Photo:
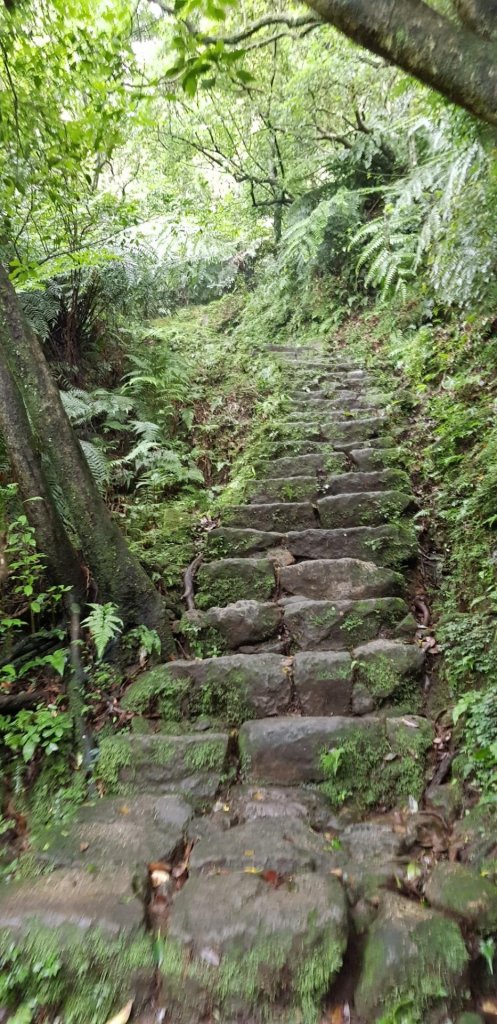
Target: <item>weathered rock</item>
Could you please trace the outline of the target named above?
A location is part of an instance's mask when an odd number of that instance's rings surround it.
[[[393,640],[379,639],[356,648],[353,653],[353,657],[356,664],[356,678],[365,685],[373,698],[377,701],[383,700],[394,694],[397,688],[407,679],[418,679],[422,672],[425,660],[425,655],[423,650],[415,644],[406,644]]]
[[[480,803],[474,807],[459,821],[455,823],[452,836],[452,845],[458,852],[460,861],[478,868],[483,865],[488,858],[494,860],[497,854],[497,805]]]
[[[315,475],[313,476],[301,476],[277,478],[266,478],[262,480],[252,482],[248,491],[249,501],[253,504],[262,504],[278,502],[290,502],[315,501],[319,496],[321,489]]]
[[[372,713],[375,708],[375,702],[368,689],[364,684],[359,682],[353,685],[351,705],[352,714],[358,716],[366,715]]]
[[[343,889],[336,878],[309,874],[298,874],[291,884],[274,888],[256,875],[233,871],[229,874],[192,877],[177,895],[171,913],[162,966],[165,993],[176,1024],[188,1024],[201,1019],[207,1011],[213,1011],[224,1021],[277,1020],[277,1010],[272,1010],[273,1002],[282,1006],[286,1019],[300,1019],[302,1002],[308,1016],[318,1010],[320,1002],[340,968],[347,939],[347,911]]]
[[[322,830],[330,820],[330,810],[326,798],[314,790],[279,787],[267,787],[239,785],[231,792],[228,801],[228,813],[233,824],[239,824],[264,818],[299,818]]]
[[[261,475],[265,478],[273,478],[307,476],[320,472],[337,473],[345,469],[347,465],[347,461],[344,455],[339,453],[324,455],[318,452],[305,455],[268,460],[266,460],[260,464]]]
[[[459,780],[453,780],[452,782],[441,785],[434,784],[430,785],[426,791],[425,796],[426,802],[428,807],[432,807],[441,812],[449,825],[459,816],[463,802],[463,793],[461,784]]]
[[[318,601],[296,598],[283,599],[284,624],[292,641],[301,650],[316,650],[347,649],[376,638],[380,633],[394,628],[395,624],[400,622],[406,614],[406,606],[401,598],[392,597],[338,602]]]
[[[183,717],[195,717],[201,714],[213,715],[234,724],[246,717],[271,715],[284,713],[291,704],[291,680],[288,660],[276,654],[243,654],[242,653],[199,660],[178,660],[155,668],[144,674],[129,687],[122,702],[123,707],[140,712],[151,711],[176,721]]]
[[[385,491],[381,492],[360,492],[321,498],[317,503],[319,518],[322,526],[331,529],[342,527],[374,526],[385,523],[407,511],[412,503],[412,496],[399,491]]]
[[[326,841],[315,833],[301,817],[290,819],[278,817],[252,820],[225,831],[214,833],[196,843],[190,856],[189,871],[191,875],[199,872],[210,873],[217,871],[240,871],[259,872],[270,870],[286,876],[293,876],[299,873],[329,870],[330,865]]]
[[[454,922],[414,902],[392,894],[384,894],[380,914],[370,930],[366,944],[362,969],[355,995],[355,1005],[360,1018],[369,1023],[385,1017],[406,999],[417,1015],[422,1014],[434,1005],[444,990],[450,998],[462,991],[468,956],[459,928]]]
[[[249,528],[245,529],[226,527],[219,527],[207,534],[206,543],[206,557],[211,558],[218,558],[229,554],[234,557],[256,555],[281,545],[284,539],[284,534],[272,531],[267,532]]]
[[[340,834],[340,850],[335,860],[343,868],[345,884],[349,895],[354,901],[360,896],[371,896],[380,888],[395,884],[403,879],[408,859],[403,856],[406,851],[404,835],[390,825],[377,822],[362,822],[347,826]]]
[[[474,870],[459,863],[439,862],[435,867],[425,887],[425,896],[429,903],[436,908],[455,917],[485,933],[497,930],[497,886]]]
[[[323,558],[341,558],[348,557],[378,563],[382,565],[395,565],[410,561],[415,554],[417,542],[415,533],[411,525],[383,525],[376,527],[354,527],[346,530],[310,529],[298,532],[292,531],[287,534],[284,543],[297,559]]]
[[[196,602],[200,609],[223,606],[245,598],[260,601],[266,601],[272,597],[275,587],[273,563],[269,559],[226,558],[203,564],[197,572],[196,581]]]
[[[374,409],[381,405],[386,404],[385,396],[378,392],[361,392],[356,389],[344,388],[334,397],[325,398],[323,397],[312,400],[295,396],[294,403],[295,415],[314,414],[325,417],[332,416],[336,410],[345,409]]]
[[[248,781],[287,786],[324,781],[325,775],[321,760],[323,750],[339,747],[351,730],[375,730],[379,724],[379,719],[366,717],[359,720],[343,717],[299,717],[295,716],[245,722],[240,731],[240,744],[244,774]]]
[[[154,792],[160,795],[167,793],[184,793],[200,801],[213,798],[220,784],[226,758],[229,738],[227,734],[210,732],[201,734],[167,735],[139,735],[121,734],[101,740],[100,755],[97,767],[97,776],[109,794],[116,793],[123,795]]]
[[[297,654],[294,659],[293,670],[296,696],[304,714],[313,716],[332,715],[346,715],[350,707],[352,687],[352,660],[349,654],[344,652],[322,652],[310,651]]]
[[[409,479],[403,471],[392,469],[385,469],[380,471],[370,472],[353,471],[343,474],[326,476],[324,482],[323,489],[326,495],[333,496],[358,492],[372,493],[378,491],[398,490],[402,489],[407,490],[409,486]]]
[[[224,524],[254,530],[275,532],[275,528],[279,531],[302,529],[316,526],[316,515],[312,504],[308,502],[286,502],[258,505],[245,505],[235,506],[226,511],[223,516]]]
[[[29,934],[35,926],[61,930],[70,927],[86,933],[95,928],[113,938],[123,933],[129,935],[137,932],[142,924],[144,915],[142,902],[133,894],[128,873],[122,875],[114,870],[89,872],[86,867],[61,870],[26,881],[5,884],[0,887],[0,929],[9,929],[19,935]],[[65,939],[61,931],[61,943]]]
[[[182,625],[188,623],[197,630],[201,639],[203,635],[210,640],[213,633],[219,635],[225,647],[234,650],[246,645],[260,644],[276,636],[282,623],[282,611],[275,603],[250,600],[241,600],[221,608],[212,608],[205,612],[194,611],[185,614],[181,621]]]
[[[81,807],[72,823],[59,829],[47,829],[36,837],[37,858],[57,867],[84,867],[93,870],[117,869],[121,881],[127,879],[130,885],[135,871],[142,875],[149,862],[170,859],[176,849],[180,847],[192,814],[192,807],[176,795],[157,796],[145,794],[134,799],[105,798]]]
[[[389,596],[401,593],[404,588],[404,582],[402,576],[388,569],[381,568],[373,563],[350,558],[339,558],[330,560],[321,558],[285,567],[280,570],[280,586],[283,593],[302,596],[314,599],[331,599],[337,601]]]
[[[384,432],[387,424],[387,420],[385,416],[378,415],[373,417],[369,417],[359,418],[348,421],[334,421],[321,424],[321,436],[323,440],[345,443],[364,441],[374,437],[379,433]]]
[[[349,458],[358,471],[365,473],[380,471],[386,466],[390,466],[403,461],[403,454],[401,450],[394,448],[386,448],[376,449],[369,447],[362,449],[352,449],[349,453]]]

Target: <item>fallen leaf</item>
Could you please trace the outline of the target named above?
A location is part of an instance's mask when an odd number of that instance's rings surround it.
[[[279,888],[285,881],[285,877],[274,870],[268,869],[261,872],[262,879],[274,888]]]
[[[152,862],[148,864],[148,870],[150,874],[156,871],[164,871],[170,873],[171,871],[171,866],[169,863],[160,861],[161,862]]]
[[[406,717],[404,717],[400,719],[400,721],[407,726],[413,729],[417,729],[419,728],[419,724],[416,720],[410,719]]]
[[[164,870],[155,870],[150,873],[150,881],[153,888],[157,888],[162,885],[167,883],[170,879],[170,873]]]
[[[80,851],[80,852],[84,852],[89,849],[89,843],[87,842],[81,842],[79,847]]]
[[[264,799],[264,794],[260,791],[256,791],[253,795],[253,799],[257,801],[263,801]]]
[[[123,805],[123,806],[119,808],[119,813],[126,815],[130,813],[130,809],[127,805]]]
[[[249,866],[244,869],[244,873],[254,874],[259,875],[261,874],[261,869],[254,866]]]
[[[133,1005],[133,1000],[130,1000],[119,1012],[119,1013],[110,1019],[106,1024],[127,1024],[130,1017]]]
[[[330,874],[331,874],[340,879],[343,877],[343,873],[342,869],[338,868],[330,870]]]
[[[244,852],[244,856],[247,857],[253,857],[254,855],[254,850],[245,850]]]
[[[497,999],[491,998],[483,999],[480,1005],[482,1012],[490,1014],[497,1015]]]
[[[172,873],[173,877],[177,880],[187,873],[189,862],[190,856],[193,846],[193,842],[191,842],[186,845],[184,853],[183,860],[174,867]]]

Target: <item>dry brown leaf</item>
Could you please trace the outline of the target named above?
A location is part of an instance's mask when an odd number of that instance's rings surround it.
[[[155,870],[150,873],[150,882],[153,888],[157,888],[162,885],[167,883],[170,879],[170,873],[164,870]]]
[[[486,998],[481,1001],[480,1008],[483,1013],[497,1015],[497,998]]]
[[[89,843],[87,842],[81,842],[79,847],[80,851],[80,852],[84,852],[88,850],[89,848]]]
[[[127,1024],[130,1017],[133,1005],[134,1000],[132,998],[118,1013],[118,1014],[111,1018],[106,1024]]]

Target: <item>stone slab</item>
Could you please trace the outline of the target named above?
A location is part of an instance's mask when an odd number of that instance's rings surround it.
[[[281,592],[285,594],[298,595],[318,600],[334,600],[339,601],[388,596],[401,594],[404,588],[404,580],[399,574],[387,569],[379,567],[372,562],[349,558],[326,559],[322,558],[297,563],[280,569],[279,579]]]
[[[353,601],[332,602],[293,598],[283,599],[284,623],[292,642],[301,650],[313,650],[348,649],[377,638],[380,634],[387,633],[406,616],[408,609],[402,598],[391,597]]]
[[[294,684],[296,697],[304,715],[314,716],[333,715],[346,716],[350,710],[353,677],[352,658],[347,652],[325,651],[321,652],[309,651],[295,654],[293,665]]]
[[[341,527],[348,528],[362,526],[377,526],[396,518],[407,510],[413,503],[412,495],[396,490],[386,490],[379,492],[357,492],[322,498],[317,502],[318,512],[321,525],[326,528],[333,529]]]

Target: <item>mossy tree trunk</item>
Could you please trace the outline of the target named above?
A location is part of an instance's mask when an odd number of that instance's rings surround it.
[[[49,477],[57,483],[84,561],[95,579],[98,601],[111,601],[116,604],[127,627],[143,623],[159,632],[165,653],[172,649],[172,640],[161,598],[137,559],[129,549],[124,537],[110,516],[91,474],[82,450],[63,407],[58,388],[52,377],[38,340],[24,318],[15,293],[4,269],[0,267],[0,341],[6,384],[19,390],[30,424],[30,433],[23,439],[26,447],[25,463],[32,462],[31,446],[35,437],[39,453],[48,462],[50,469]],[[12,428],[6,427],[6,440],[14,467],[19,476],[19,484],[24,497],[32,497],[32,491],[28,495],[26,473],[20,463],[19,443]],[[39,537],[41,548],[45,544],[49,523],[44,521]]]
[[[395,64],[483,120],[493,125],[497,124],[497,51],[495,45],[488,37],[495,16],[496,0],[453,0],[462,22],[449,19],[421,0],[340,0],[304,0],[308,6],[354,41]]]

